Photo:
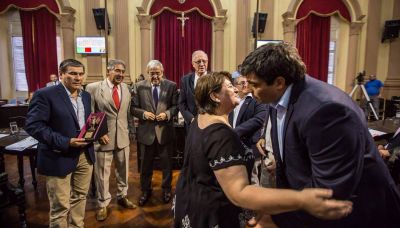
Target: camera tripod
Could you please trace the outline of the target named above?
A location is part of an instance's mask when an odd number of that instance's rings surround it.
[[[363,94],[367,101],[368,106],[372,111],[376,120],[379,120],[378,116],[375,109],[374,108],[370,99],[370,98],[367,93],[365,87],[362,83],[363,82],[358,82],[354,87],[352,91],[351,91],[349,95],[350,95],[351,98],[359,86],[362,90]]]

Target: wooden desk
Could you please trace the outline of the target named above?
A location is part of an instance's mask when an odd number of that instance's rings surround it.
[[[0,173],[5,172],[4,155],[5,154],[13,155],[17,156],[17,160],[19,177],[19,185],[23,190],[25,181],[24,176],[23,156],[28,156],[29,158],[32,176],[32,183],[35,190],[37,189],[36,170],[36,165],[37,149],[29,148],[22,151],[18,151],[10,150],[5,149],[7,146],[17,142],[26,138],[29,136],[25,131],[21,131],[21,132],[15,135],[11,135],[4,137],[0,139]]]
[[[8,182],[8,176],[5,170],[4,158],[3,154],[6,152],[5,147],[20,140],[18,135],[14,136],[7,136],[0,139],[0,198],[0,211],[5,208],[14,204],[18,206],[18,210],[20,222],[20,227],[27,227],[26,221],[25,206],[26,201],[25,200],[25,194],[23,189],[23,185],[19,187],[14,186]],[[20,162],[18,159],[18,166],[20,166]],[[21,172],[20,174],[20,183],[21,181]],[[23,171],[22,173],[22,181],[23,179]],[[28,137],[26,136],[20,136],[23,137]],[[22,161],[22,155],[21,158]],[[36,177],[35,180],[36,182]]]
[[[374,137],[375,140],[387,139],[391,138],[396,131],[400,126],[400,121],[393,118],[388,118],[384,120],[380,120],[368,123],[368,127],[372,129],[384,132],[388,133],[387,134],[380,136]]]

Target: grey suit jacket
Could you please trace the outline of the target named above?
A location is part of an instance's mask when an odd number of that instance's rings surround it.
[[[166,79],[162,79],[160,86],[160,91],[158,105],[155,107],[152,95],[152,87],[150,81],[148,80],[141,81],[135,84],[133,90],[133,100],[132,111],[133,115],[139,119],[139,124],[137,134],[137,141],[146,145],[151,145],[156,137],[161,146],[174,139],[173,117],[178,113],[177,104],[178,95],[176,83]],[[156,115],[165,112],[168,120],[159,122],[157,121],[145,120],[143,115],[145,111],[151,112]]]
[[[110,139],[109,143],[105,145],[100,145],[99,151],[108,151],[116,149],[121,149],[129,146],[130,141],[129,139],[128,120],[130,113],[131,94],[127,84],[121,82],[121,95],[120,108],[118,111],[114,103],[110,89],[107,84],[107,78],[105,80],[88,84],[86,87],[86,91],[88,91],[91,95],[92,102],[91,103],[91,108],[92,112],[105,112],[107,117],[108,135]]]

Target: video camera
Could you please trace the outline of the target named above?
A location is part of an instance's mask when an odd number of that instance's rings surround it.
[[[364,82],[364,78],[366,73],[365,74],[365,70],[363,71],[358,73],[356,77],[357,82],[358,84],[362,84]]]

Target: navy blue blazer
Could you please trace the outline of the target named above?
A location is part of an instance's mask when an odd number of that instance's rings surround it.
[[[195,73],[193,72],[182,77],[181,82],[181,86],[178,103],[178,108],[182,115],[184,119],[187,126],[190,125],[192,119],[198,114],[194,93],[194,87]]]
[[[59,84],[58,86],[46,87],[35,92],[28,110],[25,130],[30,135],[39,141],[38,148],[37,167],[40,174],[51,176],[63,176],[67,175],[75,170],[77,165],[82,148],[74,148],[69,146],[70,138],[77,137],[80,131],[78,120],[69,97],[63,85]],[[91,100],[90,95],[87,91],[82,91],[82,99],[85,111],[85,121],[91,112]],[[94,163],[95,159],[93,147],[93,142],[84,149],[89,156],[92,163]]]
[[[254,98],[248,96],[243,103],[239,111],[236,122],[236,126],[234,130],[242,141],[247,147],[252,148],[254,153],[257,158],[261,155],[255,145],[258,141],[261,133],[260,129],[262,128],[264,119],[266,115],[266,105],[258,103]],[[233,127],[233,122],[234,112],[232,111],[229,115],[229,122]]]
[[[368,130],[363,111],[351,99],[347,94],[335,87],[310,77],[306,75],[305,79],[293,85],[283,131],[283,156],[280,155],[276,128],[276,113],[271,112],[272,127],[271,134],[274,153],[277,163],[277,188],[301,189],[319,187],[333,189],[335,199],[350,199],[353,203],[353,211],[349,216],[339,220],[331,221],[321,220],[300,211],[273,216],[274,221],[281,227],[400,227],[400,195],[389,173],[388,169],[379,155],[377,148]]]

